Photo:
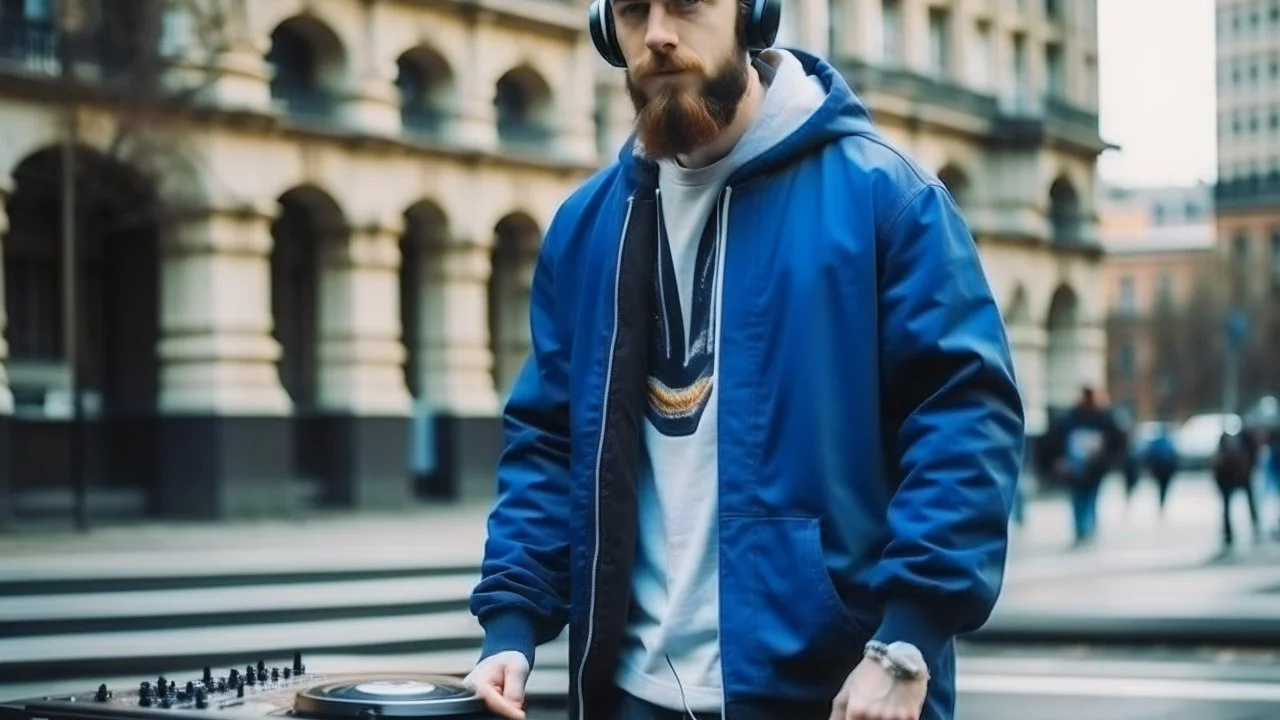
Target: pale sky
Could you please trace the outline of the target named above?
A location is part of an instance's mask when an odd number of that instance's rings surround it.
[[[1108,182],[1140,186],[1184,184],[1213,180],[1216,175],[1215,45],[1214,0],[1098,0],[1100,124],[1104,139],[1122,148],[1099,157],[1099,174]]]

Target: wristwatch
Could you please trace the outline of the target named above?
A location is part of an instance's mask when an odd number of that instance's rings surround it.
[[[873,640],[864,647],[864,656],[878,662],[892,678],[911,680],[928,679],[929,675],[927,665],[920,650],[910,643],[899,641],[887,644]]]

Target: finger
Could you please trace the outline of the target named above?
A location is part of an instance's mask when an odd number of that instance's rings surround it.
[[[488,709],[500,717],[510,720],[524,720],[525,715],[522,709],[511,704],[493,684],[480,684],[477,688],[477,693],[484,701]]]
[[[503,680],[503,696],[515,707],[523,707],[526,680],[524,671],[519,667],[513,664],[507,664]]]
[[[842,720],[879,720],[870,710],[860,703],[851,702],[847,709],[845,714]]]
[[[842,689],[833,700],[831,710],[827,720],[845,720],[847,710],[848,698],[848,689]]]

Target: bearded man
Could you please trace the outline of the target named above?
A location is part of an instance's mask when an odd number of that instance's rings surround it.
[[[1001,588],[1009,519],[1023,453],[1024,419],[1004,327],[969,230],[943,184],[879,134],[866,109],[831,64],[803,51],[772,49],[781,0],[595,0],[590,27],[597,50],[625,73],[636,112],[635,132],[612,163],[594,175],[558,209],[536,262],[530,299],[533,348],[504,409],[505,440],[480,579],[470,604],[485,633],[481,657],[467,680],[501,717],[520,718],[536,647],[569,628],[571,717],[577,720],[702,718],[816,720],[951,718],[955,702],[955,636],[985,623]]]

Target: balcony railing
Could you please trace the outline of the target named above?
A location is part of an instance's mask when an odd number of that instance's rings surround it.
[[[16,64],[26,71],[50,75],[59,75],[61,66],[59,40],[59,33],[55,25],[22,21],[0,23],[0,60],[8,64]]]
[[[332,94],[323,88],[302,83],[274,81],[271,85],[271,96],[281,103],[288,114],[297,117],[311,119],[329,119],[333,117],[336,107],[336,101]]]
[[[446,114],[442,109],[432,106],[415,104],[402,107],[401,114],[402,125],[406,131],[420,135],[436,135],[442,132],[445,124]]]
[[[1263,206],[1275,207],[1280,205],[1280,172],[1219,182],[1214,189],[1215,204],[1220,209],[1245,208]]]
[[[549,152],[555,136],[554,131],[545,126],[525,121],[507,120],[499,119],[498,124],[498,135],[502,145],[522,150],[543,153]]]
[[[139,80],[153,80],[160,58],[153,48],[139,48],[138,38],[109,32],[100,28],[81,33],[66,34],[52,23],[20,20],[0,22],[0,67],[16,68],[20,72],[53,77],[63,77],[63,60],[70,60],[76,80],[90,80],[98,85],[137,86]]]
[[[846,58],[837,60],[836,65],[856,92],[863,93],[874,90],[905,97],[913,100],[961,110],[985,117],[994,116],[997,110],[997,102],[993,96],[974,91],[952,82],[919,74],[903,68],[877,66],[855,59]]]

